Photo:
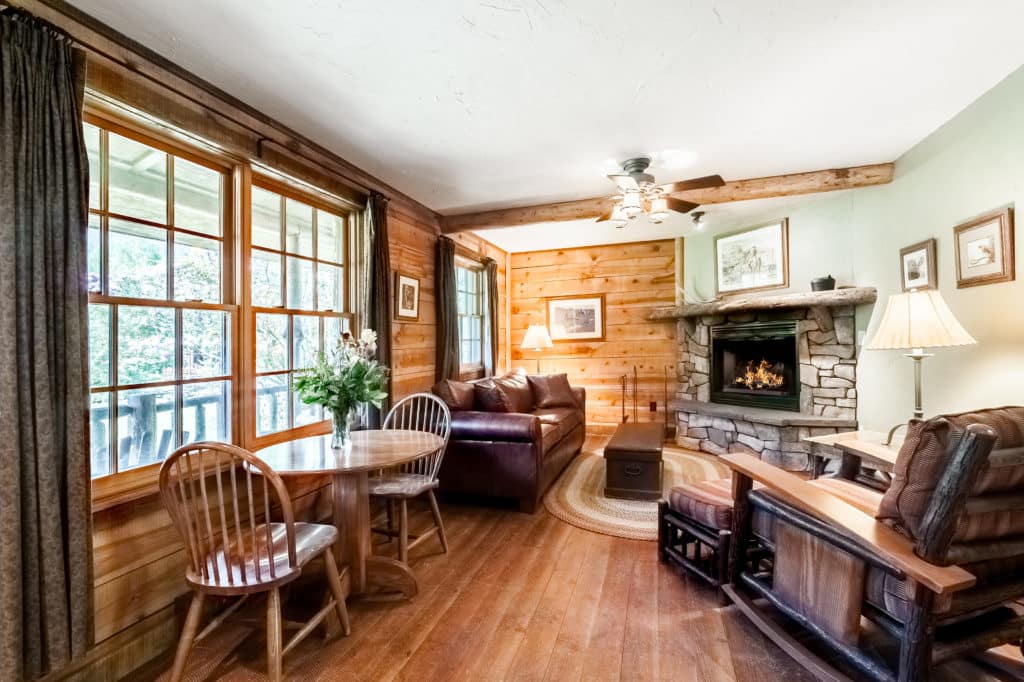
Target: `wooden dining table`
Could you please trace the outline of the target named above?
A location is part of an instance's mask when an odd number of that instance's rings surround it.
[[[405,430],[366,430],[351,432],[351,445],[343,449],[332,449],[330,435],[308,437],[275,444],[258,451],[258,456],[283,477],[317,474],[330,475],[332,483],[333,522],[340,532],[335,552],[340,565],[348,566],[348,591],[355,596],[399,597],[412,598],[418,591],[418,582],[408,565],[395,559],[372,555],[371,520],[368,486],[369,474],[378,470],[394,467],[419,459],[443,446],[443,439],[431,433]]]

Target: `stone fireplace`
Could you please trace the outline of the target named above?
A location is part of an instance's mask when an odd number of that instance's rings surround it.
[[[677,321],[679,342],[677,399],[669,406],[677,413],[677,442],[682,446],[713,454],[747,452],[790,470],[807,469],[810,446],[802,441],[807,437],[857,429],[857,360],[855,306],[876,301],[876,289],[863,287],[831,291],[735,298],[658,310],[652,318]]]

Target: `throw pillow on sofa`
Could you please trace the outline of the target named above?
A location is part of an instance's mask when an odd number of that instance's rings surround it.
[[[527,379],[532,390],[536,406],[543,409],[558,407],[576,407],[576,400],[565,373],[540,376],[528,376]]]
[[[443,400],[451,411],[464,411],[473,410],[475,405],[475,390],[473,384],[467,382],[444,380],[432,386],[432,392]]]
[[[528,413],[534,409],[534,397],[529,384],[523,376],[513,375],[479,381],[474,383],[477,408],[489,412]]]

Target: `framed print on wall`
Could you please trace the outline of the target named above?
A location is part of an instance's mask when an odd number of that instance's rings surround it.
[[[957,279],[957,287],[962,288],[1011,281],[1015,279],[1014,266],[1014,241],[1013,208],[1007,208],[985,215],[955,227],[954,232],[956,251]]]
[[[906,292],[915,289],[937,289],[936,250],[936,240],[933,238],[907,247],[900,250],[900,266],[902,291]]]
[[[605,337],[605,299],[603,294],[593,296],[572,296],[552,298],[547,299],[547,325],[552,342],[577,341],[603,341]]]
[[[719,294],[731,294],[789,287],[788,252],[788,217],[779,221],[715,237],[716,286]]]
[[[419,295],[420,284],[418,279],[396,272],[395,277],[395,294],[394,314],[396,319],[407,321],[419,321]]]

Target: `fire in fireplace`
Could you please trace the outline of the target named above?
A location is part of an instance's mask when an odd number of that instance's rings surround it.
[[[799,411],[799,385],[796,325],[794,321],[781,321],[725,325],[711,329],[711,398],[713,402]]]

